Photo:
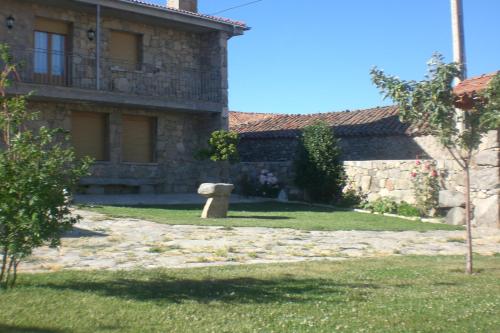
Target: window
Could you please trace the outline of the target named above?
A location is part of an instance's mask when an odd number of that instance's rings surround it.
[[[111,30],[109,46],[110,50],[110,56],[114,62],[116,64],[129,69],[138,69],[142,60],[142,35],[127,32]]]
[[[109,115],[105,113],[89,112],[77,112],[73,111],[71,117],[71,140],[77,156],[81,158],[82,157],[88,156],[98,161],[109,161]]]
[[[40,83],[46,83],[65,84],[65,79],[67,60],[66,62],[67,37],[69,33],[69,26],[67,23],[43,18],[36,18],[35,22],[34,41],[34,67],[33,69],[35,77]]]
[[[122,123],[122,159],[124,162],[147,163],[152,163],[156,161],[155,154],[156,128],[156,118],[144,116],[124,115]]]

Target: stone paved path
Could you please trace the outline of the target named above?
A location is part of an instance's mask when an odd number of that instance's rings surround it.
[[[167,267],[169,268],[246,263],[265,263],[310,260],[340,260],[353,257],[375,257],[393,255],[461,255],[465,254],[464,231],[396,232],[354,231],[306,231],[290,229],[256,228],[232,228],[179,225],[166,225],[135,219],[112,219],[100,214],[86,211],[78,211],[84,218],[73,232],[63,239],[63,246],[59,249],[40,248],[25,262],[20,265],[20,270],[25,272],[54,271],[66,269],[104,269],[108,270]],[[474,233],[474,252],[486,255],[500,253],[500,230],[476,229]]]

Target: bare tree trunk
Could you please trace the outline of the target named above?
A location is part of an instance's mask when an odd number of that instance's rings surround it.
[[[8,248],[6,245],[4,248],[4,252],[2,258],[2,265],[0,273],[0,285],[3,281],[6,269],[8,254]]]
[[[467,163],[464,170],[465,174],[465,202],[466,208],[465,206],[466,214],[466,241],[467,245],[466,258],[466,274],[472,274],[473,270],[473,260],[472,243],[471,220],[471,211],[470,188],[470,170],[468,162]]]
[[[17,268],[20,262],[20,261],[14,258],[13,274],[13,278],[11,283],[10,288],[13,288],[15,286],[17,278]]]

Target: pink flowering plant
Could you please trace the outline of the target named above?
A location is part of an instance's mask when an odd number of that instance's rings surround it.
[[[417,207],[421,210],[423,214],[431,216],[435,214],[439,201],[439,193],[440,187],[439,178],[439,174],[437,170],[435,161],[426,161],[416,160],[415,165],[410,175],[413,185],[414,193],[417,205]]]

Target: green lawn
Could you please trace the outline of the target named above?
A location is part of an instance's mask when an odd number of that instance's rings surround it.
[[[471,277],[463,274],[464,259],[460,257],[390,257],[382,259],[364,259],[335,262],[315,262],[288,264],[232,266],[176,270],[150,270],[127,272],[65,272],[19,276],[18,288],[0,294],[0,332],[258,332],[497,332],[500,325],[500,259],[496,257],[477,257],[476,265],[479,272]]]
[[[385,231],[402,231],[413,230],[418,231],[441,230],[463,230],[463,228],[444,224],[432,224],[378,215],[360,213],[306,205],[271,202],[266,203],[246,204],[234,204],[230,206],[229,219],[200,219],[202,206],[198,205],[144,206],[131,207],[109,206],[82,207],[88,209],[114,217],[126,217],[142,219],[168,224],[182,224],[236,227],[262,227],[291,228],[307,230],[362,230]]]

